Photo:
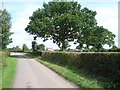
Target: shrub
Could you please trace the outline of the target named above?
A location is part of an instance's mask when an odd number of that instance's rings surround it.
[[[42,52],[40,51],[36,51],[32,52],[27,52],[35,56],[41,56],[42,54]]]
[[[54,63],[62,65],[74,67],[79,69],[83,69],[88,72],[94,74],[101,76],[103,76],[111,79],[115,81],[120,82],[120,53],[105,52],[103,53],[83,53],[73,52],[75,53],[71,52],[43,52],[42,55],[42,57],[46,60],[51,62]]]
[[[2,66],[5,67],[3,66],[7,66],[7,64],[6,57],[10,55],[11,54],[7,51],[2,52],[0,53],[1,55],[0,54],[1,58],[0,58],[2,62]]]

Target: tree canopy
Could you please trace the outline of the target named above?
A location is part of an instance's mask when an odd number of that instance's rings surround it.
[[[2,49],[6,49],[8,44],[12,42],[12,39],[10,37],[12,33],[10,32],[11,24],[11,17],[7,10],[5,8],[4,10],[0,10],[0,35],[1,43],[0,41],[1,45],[0,47],[2,47]]]
[[[32,41],[32,49],[34,51],[32,52],[37,51],[37,42],[36,41]]]
[[[76,2],[60,2],[60,0],[57,2],[48,2],[48,4],[44,3],[43,6],[44,7],[33,12],[33,14],[30,18],[29,17],[30,21],[25,30],[26,31],[31,34],[34,35],[36,35],[36,37],[40,37],[44,39],[42,40],[45,41],[49,39],[53,40],[53,43],[56,43],[62,51],[63,50],[67,49],[70,45],[69,46],[69,42],[73,41],[75,43],[79,43],[79,45],[78,47],[86,49],[90,49],[90,47],[95,48],[99,51],[99,49],[103,47],[103,45],[107,44],[111,46],[114,42],[113,40],[115,36],[114,34],[101,26],[97,26],[97,22],[95,18],[97,12],[90,10],[87,8],[85,8],[81,9],[81,5]]]
[[[109,45],[109,47],[112,46],[114,46],[114,40],[115,36],[116,35],[112,34],[113,33],[109,31],[101,26],[98,26],[94,27],[88,35],[86,38],[86,35],[83,34],[82,39],[81,37],[77,39],[77,42],[80,44],[75,48],[80,49],[88,50],[99,51],[103,51],[103,46],[105,45]]]
[[[44,51],[45,49],[45,45],[43,44],[38,44],[40,45],[36,45],[38,46],[38,50],[40,51]]]
[[[15,46],[15,47],[10,48],[7,50],[14,51],[22,51],[22,50],[19,46]]]
[[[29,49],[26,44],[23,44],[22,49],[23,52],[30,50]]]

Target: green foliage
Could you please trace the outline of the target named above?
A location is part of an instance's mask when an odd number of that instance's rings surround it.
[[[111,46],[114,45],[114,41],[115,35],[111,32],[101,26],[97,26],[97,22],[95,18],[95,17],[97,13],[94,11],[90,10],[87,8],[85,8],[81,9],[81,5],[76,2],[62,2],[61,0],[57,0],[57,2],[48,2],[48,4],[44,3],[43,6],[43,8],[41,9],[36,10],[30,18],[30,21],[25,30],[26,31],[31,34],[36,35],[36,37],[40,37],[44,39],[43,41],[45,41],[49,39],[52,39],[54,44],[55,43],[56,43],[62,51],[68,49],[66,48],[70,47],[69,42],[73,41],[75,43],[79,43],[79,45],[77,48],[81,49],[85,49],[87,51],[93,50],[96,51],[103,51],[103,45],[107,44],[107,45]]]
[[[9,52],[3,52],[2,57],[3,55],[2,64],[2,88],[12,88],[12,86],[15,74],[17,61],[15,58],[9,56]]]
[[[82,71],[84,70],[79,70],[74,68],[68,67],[69,66],[65,67],[60,65],[54,64],[50,62],[46,61],[42,59],[38,59],[39,62],[45,65],[49,68],[56,72],[64,77],[68,80],[74,83],[81,88],[77,89],[80,90],[89,90],[90,88],[94,89],[92,88],[98,88],[102,90],[103,90],[105,84],[107,83],[103,82],[98,79],[100,77],[98,76],[90,75],[89,73]],[[103,78],[100,79],[105,80]],[[104,83],[104,85],[102,84]]]
[[[18,46],[16,46],[8,49],[11,51],[22,51],[22,49]]]
[[[77,39],[79,40],[77,42],[80,44],[75,48],[79,49],[83,49],[87,51],[104,51],[103,45],[104,46],[105,45],[109,45],[109,47],[114,46],[114,41],[115,35],[111,32],[106,29],[105,29],[101,26],[102,27],[97,26],[95,27],[90,30],[88,29],[84,31],[84,29],[82,33],[84,33],[81,35],[83,35],[81,39],[81,37]]]
[[[120,52],[120,48],[118,48],[118,47],[114,45],[115,46],[111,46],[113,47],[107,51],[111,52]]]
[[[7,66],[7,62],[6,57],[7,57],[11,54],[7,51],[1,51],[0,54],[0,58],[1,64],[0,64],[2,67]]]
[[[84,69],[85,71],[90,73],[93,74],[100,76],[105,76],[103,77],[109,78],[113,81],[119,83],[118,86],[120,85],[120,58],[120,53],[73,53],[57,52],[44,52],[43,51],[42,56],[44,59],[49,61],[53,63],[67,66],[74,67],[80,69]]]
[[[44,51],[45,49],[45,45],[43,44],[41,44],[37,46],[39,52],[40,51]]]
[[[30,16],[30,20],[29,24],[25,30],[29,33],[32,34],[36,35],[37,37],[41,37],[45,39],[42,41],[45,41],[49,39],[49,38],[53,39],[53,43],[55,43],[63,50],[64,50],[69,46],[68,42],[70,41],[74,41],[74,40],[76,36],[76,31],[77,33],[80,29],[81,23],[81,19],[80,14],[81,16],[80,9],[81,5],[76,2],[48,2],[48,4],[44,3],[43,5],[43,9],[39,9],[34,12],[32,16],[31,18]]]
[[[26,44],[23,44],[22,49],[23,52],[30,50],[29,49]]]
[[[2,10],[0,8],[0,39],[3,39],[0,41],[1,43],[0,47],[2,47],[2,49],[6,49],[8,44],[12,42],[12,40],[13,39],[9,38],[12,33],[10,32],[11,24],[11,17],[9,13],[8,13],[6,9]]]
[[[32,48],[33,52],[37,51],[37,42],[36,41],[32,41]]]

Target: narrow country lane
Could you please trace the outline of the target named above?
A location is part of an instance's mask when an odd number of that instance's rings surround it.
[[[18,61],[16,74],[15,77],[14,81],[13,88],[78,88],[77,86],[66,80],[51,70],[47,68],[47,67],[43,65],[31,58],[27,56],[26,56],[22,53],[11,53],[11,55],[16,56]]]

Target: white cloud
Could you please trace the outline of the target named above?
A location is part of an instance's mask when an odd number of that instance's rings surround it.
[[[37,38],[37,43],[39,44],[43,44],[47,47],[45,48],[51,48],[58,49],[60,48],[56,45],[58,44],[56,44],[52,42],[54,41],[50,40],[43,42],[44,41],[40,38]]]
[[[2,0],[5,2],[45,2],[52,1],[54,0]],[[86,2],[118,2],[120,0],[74,0],[75,1]],[[73,0],[66,0],[69,1],[73,1]],[[58,0],[56,0],[56,1],[57,1]]]
[[[106,27],[107,28],[109,28],[112,29],[110,28],[114,29],[112,28],[117,29],[118,27],[118,14],[117,10],[115,11],[110,8],[101,8],[96,10],[97,12],[96,18],[98,22],[98,25],[102,25]]]
[[[28,22],[29,24],[29,16],[31,16],[33,12],[34,11],[39,7],[41,6],[29,5],[27,6],[26,6],[24,10],[20,11],[18,11],[15,18],[16,18],[16,20],[12,22],[12,25],[11,32],[14,32],[13,36],[12,34],[11,37],[13,39],[13,43],[8,46],[8,47],[12,47],[18,45],[21,47],[22,47],[23,43],[27,44],[30,48],[31,46],[31,42],[33,38],[31,34],[30,36],[29,34],[25,32],[25,27],[26,29]],[[14,18],[13,16],[12,18]]]
[[[47,2],[51,0],[1,0],[1,1],[8,2],[46,2],[47,1]]]
[[[118,15],[117,8],[115,11],[113,8],[109,8],[105,7],[106,8],[98,8],[96,9],[97,13],[96,18],[99,26],[103,26],[103,27],[108,29],[109,31],[113,32],[116,36],[115,41],[117,46],[119,45],[117,44],[118,38]]]

